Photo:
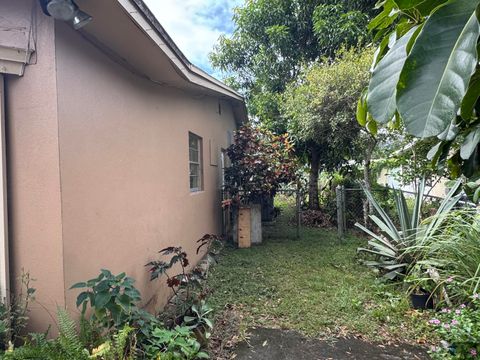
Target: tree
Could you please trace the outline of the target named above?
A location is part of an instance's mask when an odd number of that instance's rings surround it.
[[[303,72],[298,81],[291,83],[287,88],[283,97],[282,114],[288,122],[288,131],[295,141],[297,150],[305,148],[306,160],[310,166],[309,193],[309,203],[310,209],[319,209],[318,190],[318,176],[321,171],[333,171],[338,170],[352,160],[362,161],[364,158],[368,182],[370,177],[369,171],[371,155],[376,142],[374,137],[363,131],[355,119],[357,100],[368,82],[369,76],[369,69],[372,57],[371,51],[365,50],[358,52],[354,49],[338,51],[333,62],[326,58],[321,62],[310,67]]]
[[[406,132],[418,138],[437,138],[437,143],[428,154],[434,165],[446,165],[452,177],[464,176],[469,179],[466,190],[476,202],[480,196],[480,120],[478,115],[480,111],[480,67],[478,61],[478,49],[480,26],[477,18],[480,0],[385,0],[383,4],[383,11],[370,23],[370,28],[377,32],[376,38],[380,40],[374,64],[373,74],[367,91],[359,103],[359,122],[368,127],[376,126],[375,123],[386,124],[393,128],[404,126]]]
[[[245,2],[244,6],[236,9],[234,20],[236,27],[231,37],[222,36],[210,57],[213,66],[228,75],[227,82],[242,92],[246,97],[250,113],[279,135],[286,130],[286,124],[280,120],[279,102],[287,84],[296,78],[304,66],[326,56],[332,57],[343,44],[355,47],[362,37],[366,41],[369,35],[365,27],[373,13],[374,0],[251,0]]]

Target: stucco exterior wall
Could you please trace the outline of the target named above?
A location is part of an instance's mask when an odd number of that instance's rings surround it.
[[[56,32],[56,52],[60,159],[61,179],[65,283],[66,289],[76,282],[95,277],[101,268],[107,268],[116,273],[124,271],[137,280],[137,285],[150,308],[163,305],[168,295],[165,287],[150,283],[144,264],[157,256],[158,250],[170,245],[182,245],[193,260],[199,259],[195,253],[197,239],[206,233],[219,233],[221,220],[219,190],[220,167],[210,165],[209,142],[213,141],[218,147],[213,157],[220,158],[219,148],[227,146],[227,131],[235,129],[233,114],[227,103],[222,102],[222,113],[218,113],[218,98],[192,94],[155,84],[132,74],[112,61],[73,30],[60,23]],[[191,194],[189,187],[189,166],[188,135],[190,131],[203,138],[204,191]],[[66,290],[66,304],[71,307],[78,292]]]
[[[62,236],[60,175],[57,105],[56,65],[55,58],[54,27],[53,19],[42,16],[39,9],[37,13],[37,24],[35,39],[38,50],[34,63],[28,66],[23,77],[7,76],[5,82],[6,98],[7,158],[7,173],[11,278],[18,293],[19,279],[23,269],[36,279],[32,286],[37,288],[37,301],[31,304],[32,319],[30,331],[45,331],[58,307],[64,305],[63,249]],[[15,3],[22,10],[10,14],[31,14],[31,1],[6,0]]]
[[[51,324],[55,333],[54,317],[58,306],[67,308],[74,314],[77,290],[68,290],[73,283],[95,277],[103,267],[117,273],[124,271],[136,279],[147,309],[157,309],[164,305],[169,294],[163,280],[151,284],[144,264],[157,257],[160,249],[172,245],[183,246],[194,264],[200,256],[195,254],[197,240],[206,233],[219,233],[221,224],[220,193],[220,149],[228,146],[229,133],[237,127],[228,101],[200,92],[195,93],[157,84],[133,74],[112,60],[82,36],[64,24],[43,15],[37,5],[35,37],[35,59],[26,69],[24,77],[6,76],[6,112],[11,279],[16,280],[25,268],[37,281],[32,285],[37,289],[36,302],[31,306],[29,331],[45,331]],[[191,193],[189,187],[189,162],[188,135],[191,131],[203,139],[203,191]],[[25,8],[30,13],[33,2],[29,0],[2,0]]]

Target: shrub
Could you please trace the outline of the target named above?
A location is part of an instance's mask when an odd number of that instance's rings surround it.
[[[247,203],[260,203],[263,197],[273,196],[280,186],[292,182],[295,178],[295,173],[297,165],[293,151],[293,147],[286,135],[277,136],[268,131],[248,125],[244,125],[235,134],[234,143],[226,150],[232,165],[225,170],[225,189],[232,198]]]
[[[435,274],[436,281],[445,291],[445,300],[458,304],[468,301],[469,297],[480,290],[480,248],[479,244],[480,234],[480,216],[475,209],[462,209],[450,212],[444,219],[443,224],[436,235],[430,238],[425,238],[423,242],[412,248],[412,253],[416,254],[417,260],[424,268]]]
[[[430,320],[430,324],[435,327],[435,330],[442,340],[438,346],[434,346],[431,350],[432,359],[477,359],[480,352],[480,309],[478,306],[478,293],[471,298],[471,304],[468,306],[464,304],[455,309],[444,308],[438,317]]]
[[[28,273],[23,272],[20,278],[21,284],[21,292],[15,296],[10,296],[10,306],[0,300],[0,350],[6,350],[9,346],[10,343],[14,343],[18,340],[20,340],[20,335],[25,328],[28,320],[28,310],[30,303],[34,300],[35,290],[31,285],[33,280]]]
[[[82,337],[77,333],[75,322],[72,320],[64,309],[58,309],[58,316],[59,336],[54,339],[47,339],[46,334],[31,334],[23,346],[16,348],[10,347],[0,359],[5,360],[25,360],[30,359],[53,360],[63,360],[67,359],[82,360],[96,359],[107,360],[128,360],[133,359],[133,355],[135,351],[134,341],[131,341],[133,332],[133,328],[127,326],[121,330],[112,334],[112,336],[105,339],[103,343],[91,353],[87,350],[88,345],[82,342]]]
[[[157,328],[152,331],[152,336],[148,341],[149,343],[146,347],[146,354],[148,359],[184,360],[204,359],[208,359],[209,357],[207,353],[201,351],[201,345],[195,338],[191,330],[187,327],[183,327],[177,326],[172,330]]]
[[[149,330],[152,324],[158,325],[159,321],[154,316],[137,306],[141,299],[140,293],[133,285],[135,280],[129,277],[124,273],[118,275],[114,275],[108,270],[102,269],[98,277],[91,279],[86,282],[80,282],[73,285],[70,289],[86,289],[77,296],[77,307],[81,307],[82,315],[81,324],[92,331],[91,341],[96,345],[97,341],[94,339],[100,335],[104,335],[110,332],[116,333],[128,326],[132,327],[137,330],[140,341],[149,336]],[[90,306],[93,310],[89,318],[87,318],[87,311]]]
[[[167,261],[161,260],[152,261],[146,264],[149,269],[151,281],[155,280],[162,276],[166,277],[166,285],[173,290],[174,296],[171,302],[174,306],[174,311],[173,318],[168,318],[169,314],[165,314],[166,320],[170,325],[178,325],[182,324],[185,314],[192,317],[196,315],[192,310],[192,305],[200,306],[210,290],[205,286],[205,280],[207,276],[208,263],[206,267],[200,266],[194,267],[191,271],[187,270],[190,263],[186,252],[184,252],[182,247],[167,247],[158,252],[165,257],[170,257]],[[199,255],[201,248],[206,248],[206,259],[209,264],[215,261],[223,245],[218,237],[210,234],[207,234],[197,241],[199,245],[196,252]],[[175,266],[179,266],[180,272],[173,275],[169,273]]]

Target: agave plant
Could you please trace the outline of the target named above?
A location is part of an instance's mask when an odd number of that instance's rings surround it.
[[[369,247],[356,249],[359,251],[376,255],[375,261],[365,261],[366,265],[379,269],[385,277],[392,280],[405,274],[408,268],[415,263],[417,257],[411,250],[416,244],[424,242],[436,234],[448,214],[461,198],[461,194],[457,194],[461,181],[457,181],[442,201],[435,215],[427,221],[422,222],[421,215],[421,210],[424,198],[425,179],[421,179],[415,198],[414,210],[410,213],[403,193],[398,190],[394,191],[399,226],[390,218],[375,199],[369,190],[363,188],[366,195],[378,214],[378,216],[373,214],[368,217],[375,223],[380,231],[377,233],[358,223],[354,224],[359,228],[372,237],[368,242]]]

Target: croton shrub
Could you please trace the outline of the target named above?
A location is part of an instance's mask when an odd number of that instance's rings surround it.
[[[293,150],[293,146],[290,142],[287,134],[281,135],[276,135],[268,131],[248,124],[241,127],[235,134],[233,144],[226,150],[232,165],[225,170],[225,190],[231,196],[232,200],[244,203],[259,203],[264,196],[273,196],[280,186],[294,181],[296,177],[297,162]]]

